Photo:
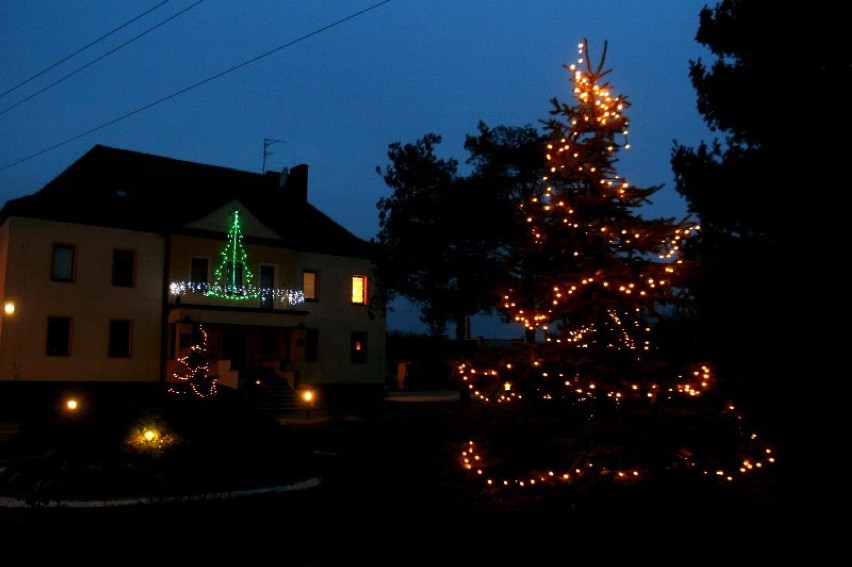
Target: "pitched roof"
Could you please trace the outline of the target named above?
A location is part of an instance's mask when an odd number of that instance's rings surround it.
[[[349,231],[307,202],[307,164],[292,167],[283,186],[279,186],[279,174],[262,174],[180,160],[100,145],[96,145],[35,194],[7,201],[0,212],[0,223],[10,216],[18,216],[163,233],[179,232],[182,226],[208,214],[230,201],[238,199],[262,222],[281,236],[282,243],[299,250],[359,257],[371,257],[371,245]]]

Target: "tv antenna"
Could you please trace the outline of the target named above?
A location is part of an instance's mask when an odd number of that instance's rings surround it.
[[[263,143],[263,161],[261,173],[265,173],[266,169],[266,160],[268,156],[273,153],[268,149],[271,145],[278,143],[288,143],[284,140],[264,138]]]

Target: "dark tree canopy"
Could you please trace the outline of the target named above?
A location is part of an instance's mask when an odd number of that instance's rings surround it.
[[[405,297],[420,307],[422,320],[435,335],[441,333],[449,322],[455,323],[457,338],[464,338],[467,317],[491,312],[498,301],[496,291],[506,278],[509,252],[520,233],[513,197],[526,191],[538,175],[541,158],[532,151],[540,142],[540,136],[534,129],[502,126],[492,129],[480,122],[478,136],[467,136],[465,144],[473,170],[469,176],[461,176],[456,158],[443,159],[436,156],[436,146],[442,141],[439,135],[431,133],[413,143],[396,142],[389,145],[390,165],[377,169],[393,192],[378,202],[380,231],[375,240],[381,253],[377,263],[377,274],[387,301],[397,295]]]
[[[830,354],[827,329],[813,321],[831,308],[832,293],[816,287],[820,278],[802,260],[827,256],[836,230],[847,207],[839,205],[837,193],[846,176],[842,171],[850,113],[836,104],[840,87],[850,84],[852,59],[838,4],[824,1],[780,4],[748,0],[724,0],[701,10],[696,40],[711,51],[711,61],[693,60],[688,71],[697,95],[697,108],[711,129],[722,137],[691,147],[675,143],[671,159],[678,190],[702,225],[700,237],[690,251],[702,266],[692,286],[697,300],[700,343],[738,382],[753,406],[757,406],[777,426],[790,419],[795,403],[791,394],[793,376],[810,374]],[[834,262],[821,262],[820,274],[835,271]]]

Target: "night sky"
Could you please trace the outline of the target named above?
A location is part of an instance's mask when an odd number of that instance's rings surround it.
[[[301,163],[309,165],[309,201],[355,234],[369,240],[378,230],[376,202],[390,191],[374,168],[387,165],[387,145],[395,141],[412,142],[431,131],[444,137],[438,153],[464,161],[463,136],[475,133],[480,119],[490,126],[539,126],[551,108],[552,96],[571,103],[567,65],[577,61],[577,44],[587,37],[594,62],[608,41],[607,63],[614,92],[628,96],[631,150],[620,155],[619,173],[636,186],[664,185],[648,215],[682,217],[687,210],[675,191],[669,159],[674,140],[691,146],[712,137],[695,108],[695,94],[688,77],[689,60],[711,57],[694,39],[703,2],[690,0],[428,0],[353,1],[263,0],[228,2],[221,0],[10,0],[0,3],[0,202],[35,192],[93,146],[99,144],[219,166],[261,172],[265,139],[276,141],[267,147],[266,168],[275,170]],[[402,306],[388,318],[389,329],[422,330],[413,311]],[[472,335],[516,337],[520,328],[473,321]]]

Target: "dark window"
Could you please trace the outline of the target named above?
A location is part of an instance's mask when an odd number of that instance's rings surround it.
[[[49,317],[48,319],[46,355],[51,356],[70,356],[71,317]]]
[[[133,287],[134,283],[135,252],[126,250],[114,250],[113,255],[112,278],[112,286]]]
[[[263,264],[260,267],[260,292],[259,307],[267,309],[272,309],[274,306],[275,280],[275,266],[271,265]]]
[[[240,295],[244,294],[243,275],[243,265],[230,262],[227,262],[225,268],[225,281],[224,285],[227,293]]]
[[[306,340],[305,349],[306,347],[305,358],[306,362],[317,362],[319,359],[319,334],[317,329],[306,329]]]
[[[209,262],[208,258],[194,257],[191,260],[191,266],[190,281],[193,283],[197,283],[204,284],[208,283],[208,272]]]
[[[52,280],[68,282],[74,281],[75,261],[75,248],[73,245],[61,244],[55,244],[53,248],[52,265]]]
[[[352,363],[367,363],[367,332],[352,332],[351,337],[350,359]]]
[[[131,353],[131,321],[125,320],[111,320],[109,332],[109,357],[130,357]]]

